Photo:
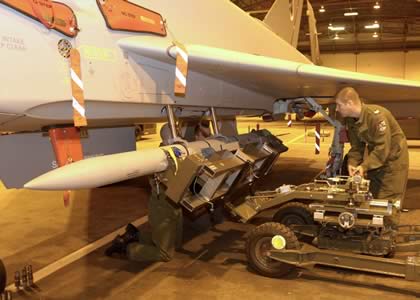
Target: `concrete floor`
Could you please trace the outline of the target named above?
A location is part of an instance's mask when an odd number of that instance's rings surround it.
[[[393,277],[378,276],[357,272],[320,268],[296,272],[291,278],[273,279],[260,276],[248,269],[243,251],[245,234],[255,225],[249,224],[239,224],[227,221],[212,228],[204,217],[200,222],[186,228],[186,242],[181,252],[177,253],[175,259],[168,263],[142,264],[104,256],[102,248],[67,266],[38,282],[35,288],[14,294],[14,299],[254,299],[258,298],[273,299],[338,299],[370,299],[378,296],[382,299],[408,299],[420,297],[420,284]],[[72,194],[72,205],[64,209],[61,192],[38,192],[22,190],[0,190],[0,205],[3,213],[0,223],[2,234],[0,238],[0,255],[5,261],[10,284],[13,280],[13,273],[30,263],[36,271],[96,240],[131,221],[147,214],[148,187],[146,180],[141,179],[98,189],[77,191]],[[267,128],[280,137],[289,147],[289,151],[282,155],[269,177],[257,189],[272,189],[284,183],[298,184],[309,181],[325,166],[330,138],[326,138],[322,145],[322,155],[314,155],[313,137],[304,142],[304,129],[301,124],[288,129],[284,123],[260,123],[260,128]],[[417,142],[410,142],[410,171],[407,198],[415,205],[420,189],[420,149]],[[402,215],[401,222],[411,224],[419,223],[420,211],[411,210]],[[139,142],[139,147],[147,147],[159,144],[154,135]],[[242,133],[256,126],[255,122],[239,122],[239,128]]]

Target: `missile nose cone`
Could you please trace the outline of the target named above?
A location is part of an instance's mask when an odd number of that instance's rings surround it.
[[[39,176],[24,184],[24,188],[39,190],[72,190],[79,189],[94,188],[142,176],[164,171],[168,166],[167,156],[162,149],[147,149],[139,151],[135,151],[90,158],[72,163],[58,168]]]
[[[92,174],[89,174],[89,167],[93,167],[91,163],[87,163],[84,161],[79,161],[53,170],[37,177],[24,184],[24,188],[38,190],[60,190],[77,189],[88,188],[92,183]],[[91,171],[95,173],[99,171],[95,169]]]
[[[43,176],[41,176],[39,177],[37,177],[34,179],[26,183],[23,187],[26,189],[42,189],[42,181],[44,181],[39,179]]]

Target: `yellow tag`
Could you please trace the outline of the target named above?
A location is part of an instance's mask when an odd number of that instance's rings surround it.
[[[277,235],[273,237],[271,241],[272,245],[276,250],[280,250],[285,248],[286,246],[286,241],[283,236],[279,235]]]
[[[169,147],[169,149],[166,149],[168,152],[170,156],[174,162],[175,166],[175,170],[174,174],[176,175],[178,170],[178,162],[175,154],[173,149],[171,148],[173,147]]]
[[[114,62],[116,61],[116,53],[113,49],[109,48],[105,48],[92,46],[88,45],[83,45],[79,47],[79,49],[82,57],[91,60],[99,61]]]
[[[146,23],[150,24],[155,25],[155,21],[151,19],[144,16],[140,16],[140,20],[144,22],[145,23]]]

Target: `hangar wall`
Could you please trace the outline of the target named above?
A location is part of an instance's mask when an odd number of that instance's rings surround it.
[[[321,57],[323,66],[336,68],[350,71],[354,71],[378,75],[395,77],[410,80],[416,80],[420,81],[420,49],[419,51],[399,52],[371,52],[355,54],[351,53],[327,54],[322,54]]]
[[[327,54],[321,55],[323,66],[346,70],[385,76],[389,76],[403,79],[420,81],[420,50],[416,51],[402,52],[371,52],[355,54],[351,53]],[[398,101],[398,103],[379,103],[391,110],[409,139],[420,139],[420,106],[415,105],[411,102],[404,102]]]

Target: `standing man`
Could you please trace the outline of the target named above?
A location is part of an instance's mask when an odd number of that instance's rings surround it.
[[[383,107],[376,105],[367,105],[362,102],[356,90],[350,87],[345,87],[335,95],[336,109],[344,119],[345,125],[347,129],[351,148],[348,153],[348,169],[350,177],[357,174],[367,177],[370,181],[370,190],[374,198],[400,199],[402,208],[408,175],[409,160],[407,142],[404,134],[396,120],[388,110]]]

